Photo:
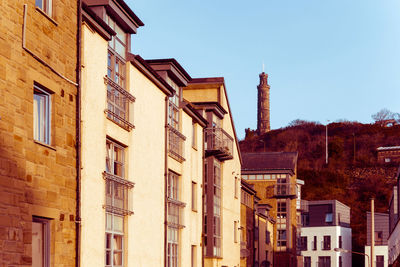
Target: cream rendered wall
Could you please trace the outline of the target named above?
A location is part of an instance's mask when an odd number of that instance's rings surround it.
[[[180,230],[180,251],[181,267],[187,266],[191,266],[191,246],[196,245],[196,266],[200,267],[201,263],[202,251],[200,245],[201,241],[202,221],[202,191],[203,169],[203,129],[200,125],[196,124],[197,145],[195,150],[192,146],[192,119],[189,115],[182,111],[181,132],[186,136],[186,140],[184,143],[184,154],[185,160],[182,164],[181,183],[181,190],[180,190],[182,202],[186,203],[183,214],[185,228]],[[192,181],[197,183],[197,212],[192,210]]]
[[[373,259],[375,263],[374,266],[377,266],[376,261],[376,256],[384,256],[384,267],[388,267],[388,246],[381,245],[378,245],[374,246],[374,255],[375,255],[374,259]],[[364,249],[364,253],[368,255],[368,256],[371,261],[371,246],[365,246]],[[369,267],[368,264],[369,264],[366,256],[365,259],[365,267]]]
[[[240,182],[241,172],[241,166],[238,148],[235,141],[235,135],[233,127],[233,122],[231,119],[230,114],[226,114],[224,117],[222,126],[225,131],[234,139],[233,144],[233,159],[225,161],[222,165],[222,175],[223,179],[222,194],[222,255],[223,258],[221,262],[222,265],[233,266],[239,266],[240,262],[240,242],[234,243],[234,221],[240,221],[240,193],[238,194],[238,198],[235,198],[235,177],[237,177]],[[223,89],[221,87],[221,104],[229,113],[230,111],[227,104],[227,97],[225,94]]]
[[[213,102],[217,101],[218,97],[218,89],[214,88],[210,88],[206,89],[205,88],[195,89],[186,89],[185,87],[184,92],[184,98],[190,101],[191,102],[195,101],[196,102]]]
[[[205,259],[205,266],[219,267],[224,265],[229,266],[240,266],[240,242],[234,243],[234,221],[240,221],[240,189],[238,189],[238,198],[235,198],[235,177],[237,177],[240,182],[241,173],[241,166],[238,149],[235,140],[233,142],[233,159],[224,161],[222,164],[222,224],[222,259]],[[229,114],[226,114],[223,119],[222,123],[222,127],[234,140],[235,136],[233,127],[233,123]],[[220,89],[221,99],[221,104],[226,111],[230,112],[222,85]]]
[[[130,216],[129,221],[129,245],[128,262],[129,266],[135,266],[158,267],[164,265],[164,198],[165,194],[164,190],[165,142],[165,94],[159,89],[139,71],[131,65],[129,67],[129,83],[131,87],[131,92],[136,98],[134,105],[134,118],[133,123],[136,127],[132,131],[132,152],[129,159],[129,174],[135,184],[133,191],[133,207],[134,215]]]
[[[101,173],[105,170],[105,165],[106,145],[105,116],[104,112],[106,100],[106,89],[103,78],[106,74],[107,66],[107,42],[83,23],[82,30],[82,94],[81,92],[82,114],[82,160],[81,183],[81,215],[82,221],[81,225],[82,229],[81,244],[81,266],[104,266],[105,252],[105,211],[102,206],[105,200],[105,184]]]

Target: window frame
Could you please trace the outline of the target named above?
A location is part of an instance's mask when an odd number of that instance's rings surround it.
[[[331,250],[331,236],[329,235],[324,235],[323,238],[323,243],[322,243],[323,245],[322,250]]]
[[[197,211],[197,183],[193,181],[192,180],[191,201],[191,205],[192,211],[198,212]]]
[[[33,134],[34,140],[47,145],[51,145],[52,138],[51,137],[52,131],[51,133],[52,117],[52,93],[47,90],[43,87],[36,84],[34,84],[33,97]],[[40,114],[41,110],[44,115]],[[43,121],[40,120],[42,117]]]
[[[124,266],[125,248],[125,224],[125,218],[123,215],[115,214],[110,212],[106,212],[106,216],[105,217],[106,221],[105,226],[106,226],[105,233],[105,248],[104,246],[105,252],[104,258],[105,262],[105,267]],[[115,220],[113,219],[116,217],[120,217],[122,220],[122,230],[120,231],[116,230],[114,225]],[[116,236],[120,236],[121,238],[121,248],[119,249],[114,249],[114,237]],[[114,264],[114,256],[115,252],[120,253],[121,255],[121,263],[120,265]],[[109,229],[108,226],[107,215],[111,216],[111,226]],[[107,264],[107,255],[108,251],[110,254],[111,264]],[[110,247],[108,247],[107,239],[109,235],[110,237]]]
[[[33,224],[35,223],[40,224],[42,233],[42,241],[41,246],[43,249],[41,257],[42,258],[41,260],[43,264],[43,267],[50,267],[51,245],[50,241],[51,237],[50,224],[51,220],[50,219],[37,216],[32,216],[32,264],[33,262],[34,257],[33,248],[34,250],[33,239],[34,235],[33,230]]]
[[[109,138],[106,138],[106,173],[108,173],[114,175],[123,179],[125,179],[125,149],[127,148]],[[121,150],[122,161],[116,161],[114,158],[115,147]],[[116,174],[115,171],[115,164],[117,164],[121,165],[121,175]],[[111,144],[110,149],[108,149],[107,144]],[[107,161],[109,162],[109,166],[107,166]],[[109,151],[111,151],[110,155]]]
[[[50,17],[52,17],[53,13],[53,0],[35,0],[35,6],[41,10],[45,13]]]

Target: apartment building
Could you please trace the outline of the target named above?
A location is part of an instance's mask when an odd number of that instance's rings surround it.
[[[36,1],[4,0],[0,2],[0,179],[0,266],[75,266],[76,232],[76,184],[77,179],[76,164],[76,127],[75,120],[76,114],[77,74],[75,70],[77,66],[77,1],[54,1],[48,0]]]
[[[203,248],[204,266],[240,266],[240,243],[233,238],[237,235],[240,219],[240,178],[241,158],[237,139],[228,100],[224,79],[219,78],[193,78],[183,90],[183,98],[190,102],[195,108],[207,121],[209,126],[205,129],[204,144],[205,155],[204,166],[203,205]]]
[[[274,228],[275,220],[271,217],[269,213],[272,207],[268,204],[262,204],[258,203],[256,208],[255,219],[255,251],[254,249],[255,266],[267,267],[274,266],[274,253],[273,249],[274,239]]]
[[[366,230],[367,242],[364,248],[364,253],[368,255],[368,257],[374,261],[374,266],[379,267],[388,267],[388,247],[389,225],[389,214],[385,213],[381,213],[375,212],[374,215],[374,258],[371,257],[371,243],[372,245],[371,236],[371,212],[367,212],[367,225]],[[368,267],[368,261],[365,261],[365,266]]]
[[[202,258],[201,236],[202,232],[202,198],[203,176],[203,130],[209,122],[196,111],[194,106],[182,97],[182,88],[186,87],[191,78],[178,62],[174,59],[154,59],[145,61],[157,72],[157,74],[174,89],[175,93],[168,99],[167,146],[168,155],[166,165],[168,176],[166,183],[166,195],[167,225],[165,235],[167,239],[166,250],[166,266],[201,266]]]
[[[400,266],[400,235],[399,212],[399,191],[398,189],[400,185],[400,166],[395,177],[397,178],[396,186],[394,186],[389,206],[389,226],[388,249],[388,265],[392,267],[396,267]]]
[[[248,183],[254,186],[254,189],[260,199],[259,204],[267,204],[271,206],[270,214],[275,221],[273,233],[275,237],[273,246],[274,250],[274,257],[273,261],[275,266],[297,266],[298,258],[296,245],[298,224],[297,221],[297,190],[298,186],[296,176],[297,160],[298,152],[259,152],[255,153],[243,153],[242,178]]]
[[[301,245],[300,249],[303,256],[304,267],[318,266],[321,267],[332,267],[330,266],[342,267],[351,266],[352,262],[352,255],[348,252],[335,251],[335,248],[351,251],[352,247],[351,239],[350,216],[350,208],[337,200],[320,200],[318,201],[308,201],[308,211],[302,211]]]
[[[241,180],[241,199],[240,222],[240,267],[254,266],[255,262],[255,251],[256,235],[258,238],[258,231],[256,231],[256,211],[256,206],[258,201],[258,197],[256,195],[256,191],[252,189],[251,185],[247,183],[243,180]]]

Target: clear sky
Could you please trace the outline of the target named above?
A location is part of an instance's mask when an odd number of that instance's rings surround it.
[[[251,0],[247,1],[229,0],[125,0],[146,26],[139,28],[137,35],[132,36],[132,52],[146,59],[155,58],[176,58],[192,77],[225,77],[225,81],[238,137],[243,138],[245,128],[255,129],[257,121],[257,87],[263,62],[269,76],[271,116],[271,129],[283,127],[293,120],[298,119],[326,122],[344,119],[370,123],[372,115],[384,107],[394,112],[400,112],[400,0]]]

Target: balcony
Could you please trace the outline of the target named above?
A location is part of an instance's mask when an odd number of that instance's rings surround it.
[[[308,212],[309,210],[309,204],[307,200],[300,199],[296,200],[298,201],[297,206],[297,210],[301,211],[302,212]]]
[[[274,197],[277,198],[295,198],[297,195],[297,187],[295,184],[291,184],[288,183],[284,184],[278,184],[274,185]]]
[[[106,182],[106,202],[104,206],[103,206],[106,210],[108,212],[121,215],[129,215],[133,214],[131,203],[132,203],[131,198],[131,189],[134,185],[134,183],[120,177],[111,174],[103,171],[103,177]]]
[[[168,150],[169,156],[170,156],[180,162],[186,161],[185,160],[183,151],[184,145],[183,147],[184,142],[187,138],[177,130],[174,128],[170,126],[168,126],[169,131],[168,138]]]
[[[167,220],[168,225],[177,228],[182,228],[184,227],[183,214],[183,209],[186,205],[186,204],[175,199],[169,198],[167,200],[167,209],[168,213]]]
[[[107,86],[107,108],[105,112],[110,120],[114,122],[126,130],[129,131],[135,127],[130,121],[129,114],[129,107],[130,103],[134,102],[135,98],[129,92],[124,89],[119,85],[106,76],[104,79]]]
[[[205,136],[206,146],[205,148],[206,152],[206,156],[214,156],[223,161],[228,160],[233,158],[233,138],[221,128],[206,128],[205,131]]]

